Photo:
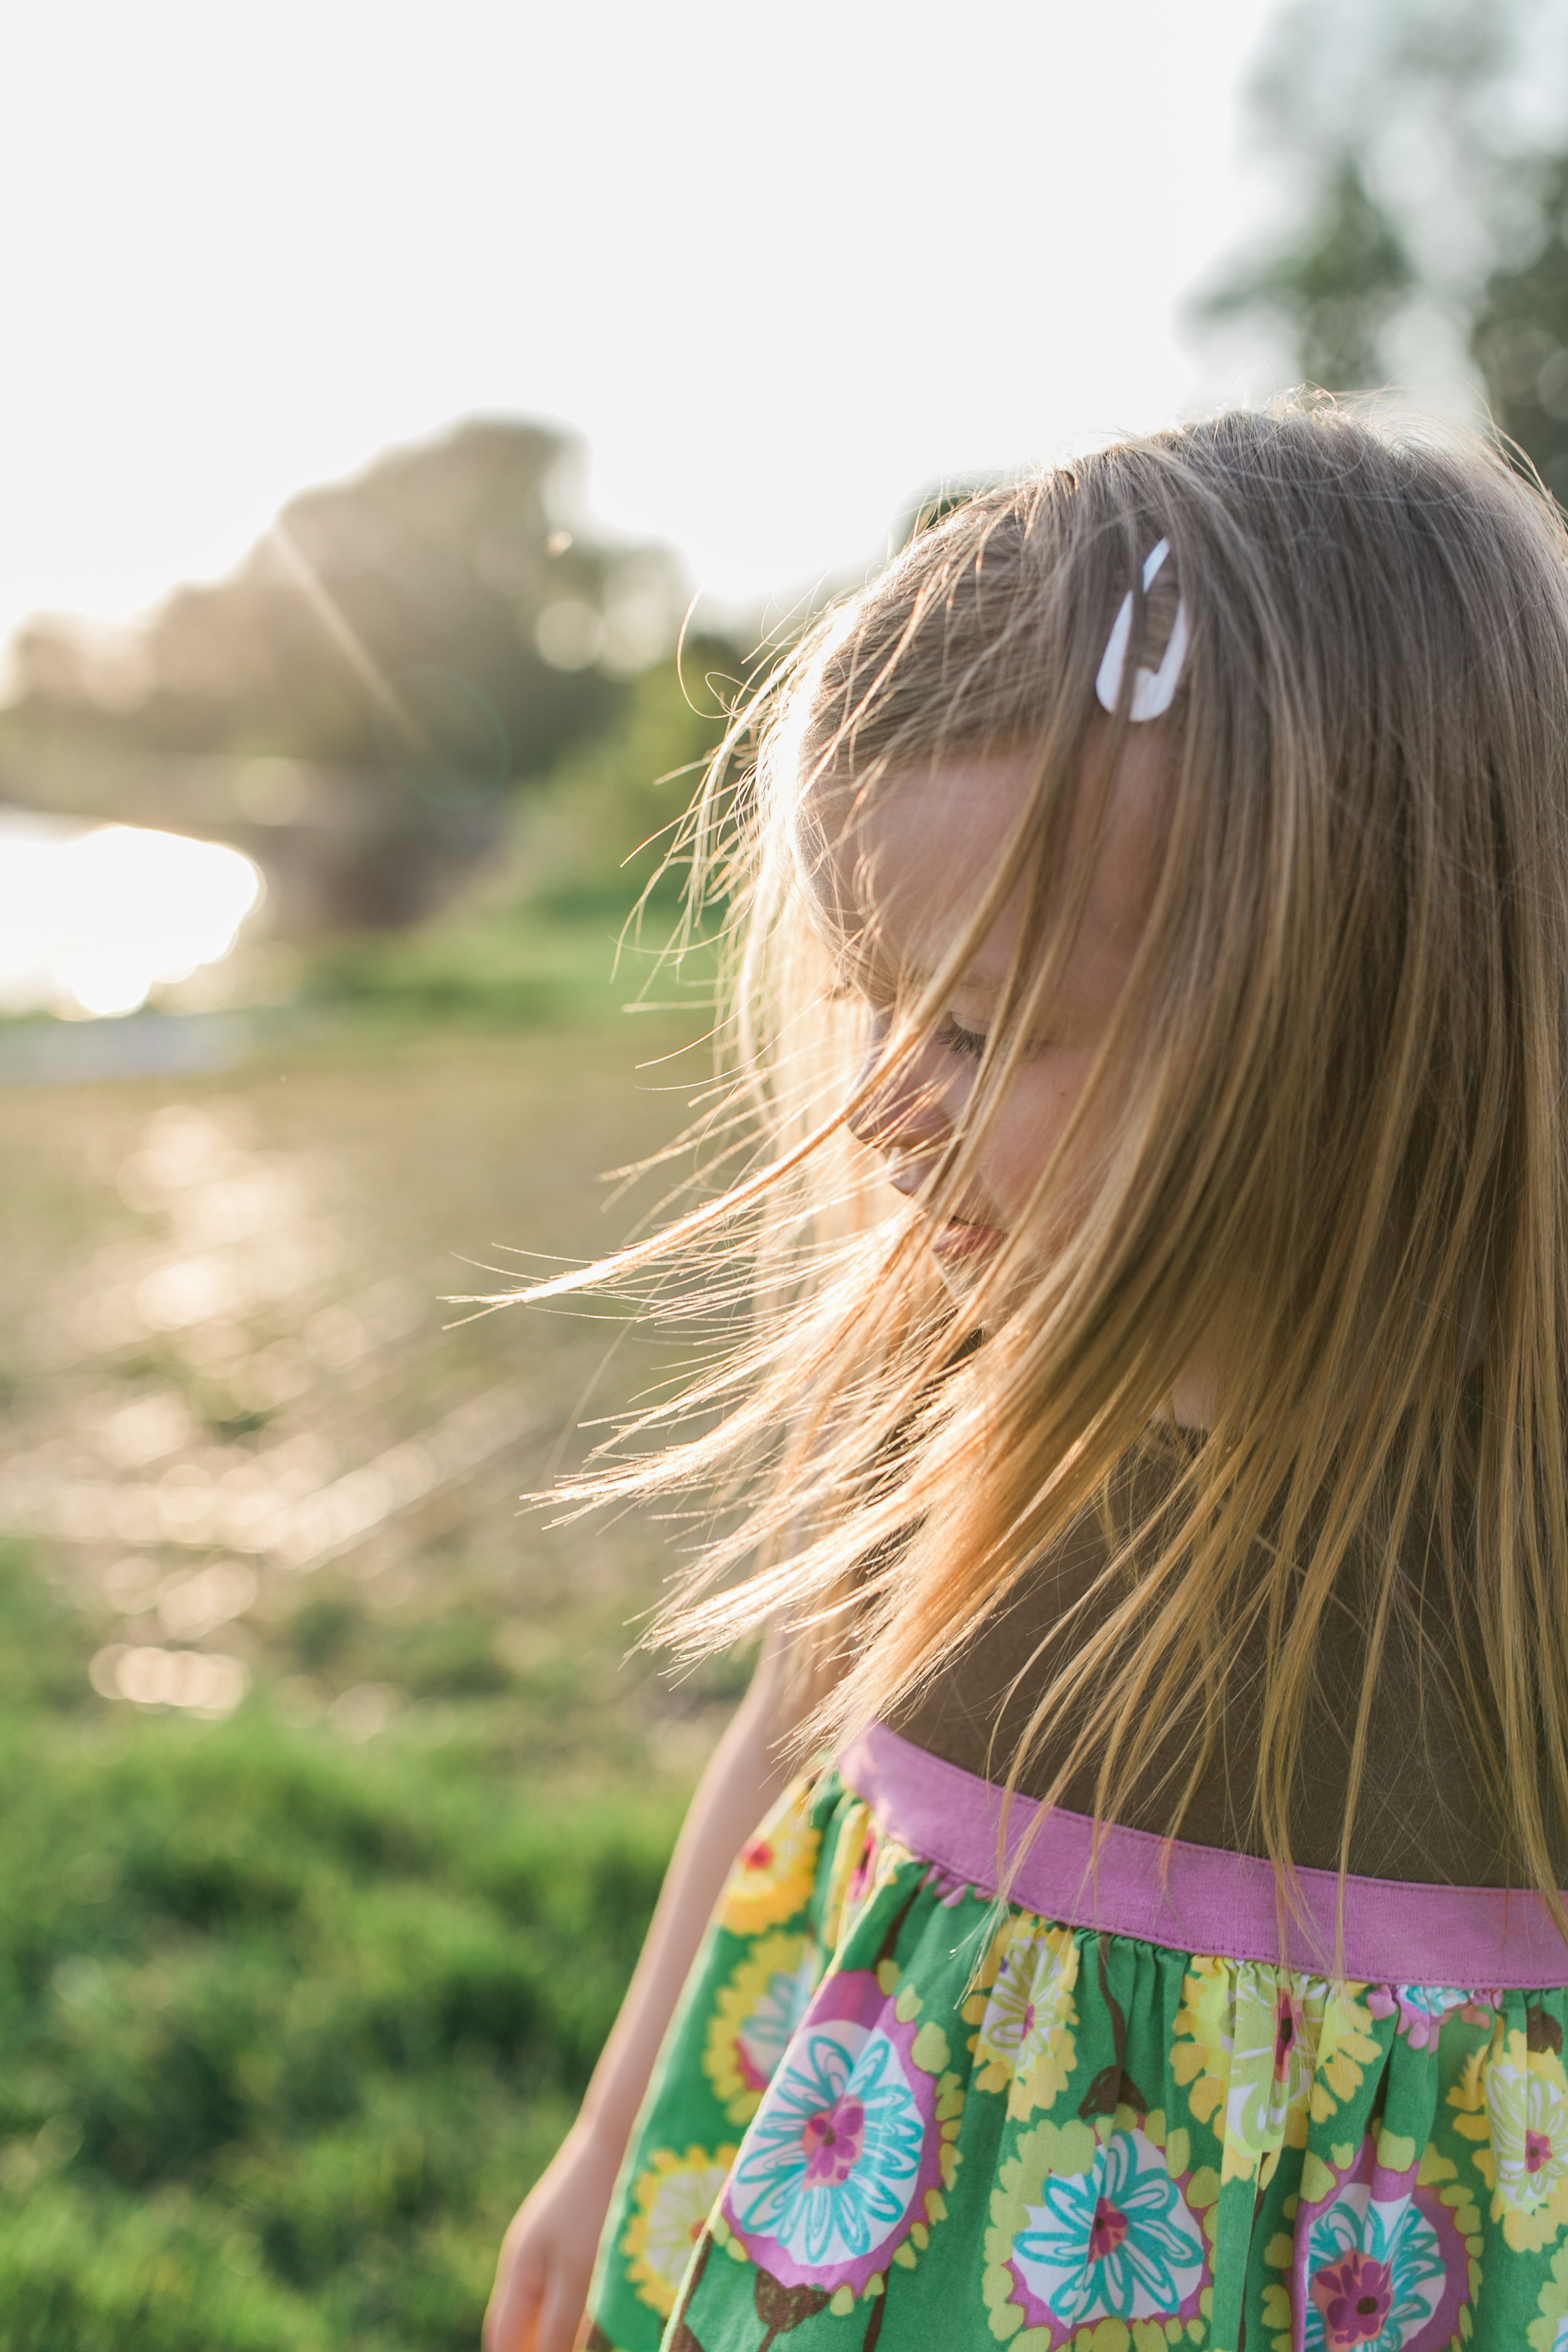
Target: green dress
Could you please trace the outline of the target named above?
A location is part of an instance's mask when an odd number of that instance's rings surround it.
[[[1568,1956],[1537,1896],[1351,1879],[1339,1921],[1332,1875],[1304,1871],[1301,1911],[1282,1923],[1270,1871],[1249,1859],[1110,1829],[1096,1853],[1089,1823],[1058,1811],[1025,1846],[1005,1904],[998,1901],[998,1791],[877,1726],[831,1770],[796,1784],[737,1860],[662,2053],[606,2226],[590,2306],[594,2352],[819,2352],[1148,2351],[1180,2344],[1245,2352],[1568,2352]],[[1019,1800],[1006,1833],[1026,1840],[1034,1807]]]

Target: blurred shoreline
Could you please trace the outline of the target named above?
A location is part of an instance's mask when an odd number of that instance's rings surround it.
[[[276,1034],[278,1016],[246,1011],[169,1012],[149,1009],[121,1018],[66,1021],[45,1015],[0,1023],[0,1089],[93,1084],[117,1079],[205,1075],[232,1069],[251,1057],[268,1033]]]

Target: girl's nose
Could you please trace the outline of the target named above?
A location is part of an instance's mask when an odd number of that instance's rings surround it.
[[[886,1152],[897,1148],[907,1152],[935,1149],[948,1139],[951,1129],[930,1071],[924,1070],[925,1054],[921,1049],[907,1057],[862,1099],[847,1122],[852,1135],[869,1147]],[[856,1094],[873,1078],[883,1057],[886,1032],[873,1039],[855,1080]]]

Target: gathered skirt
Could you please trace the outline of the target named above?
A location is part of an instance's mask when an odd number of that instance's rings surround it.
[[[1058,1811],[1029,1838],[1035,1807],[1019,1799],[1003,1821],[1000,1790],[875,1726],[830,1770],[795,1784],[737,1861],[664,2046],[607,2222],[589,2306],[596,2352],[1147,2352],[1181,2343],[1221,2352],[1568,2352],[1568,1953],[1536,1895],[1351,1879],[1303,1871],[1299,1905],[1282,1914],[1271,1870],[1249,1858],[1110,1829]],[[1000,1902],[1004,1829],[1021,1854]]]

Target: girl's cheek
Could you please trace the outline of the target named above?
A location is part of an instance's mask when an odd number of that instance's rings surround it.
[[[1026,1108],[1022,1105],[1013,1153],[1020,1176],[1033,1182],[1058,1145],[1077,1106],[1088,1073],[1079,1069],[1065,1069],[1058,1066],[1047,1074],[1042,1073]]]

